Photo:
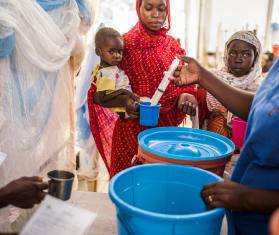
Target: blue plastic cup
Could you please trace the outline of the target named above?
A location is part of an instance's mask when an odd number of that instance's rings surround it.
[[[158,126],[159,114],[161,105],[151,105],[151,103],[149,102],[142,102],[144,103],[140,103],[140,123],[142,126],[146,126],[151,127]]]

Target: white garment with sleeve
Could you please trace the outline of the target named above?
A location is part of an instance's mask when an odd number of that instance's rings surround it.
[[[108,78],[114,81],[115,81],[115,86],[114,90],[125,89],[129,91],[132,91],[128,77],[123,70],[122,70],[116,66],[112,66],[108,67],[100,69],[98,74],[97,75],[97,79]],[[97,86],[97,90],[102,89],[101,86],[99,89]]]
[[[34,0],[0,0],[0,25],[5,28],[12,29],[15,36],[15,45],[10,55],[5,58],[0,59],[0,105],[1,109],[0,150],[8,154],[0,169],[0,187],[14,179],[22,176],[43,175],[49,170],[58,169],[74,170],[75,163],[73,144],[73,97],[74,91],[68,61],[75,46],[80,21],[77,3],[73,0],[66,0],[63,6],[49,12],[44,11],[42,7]]]

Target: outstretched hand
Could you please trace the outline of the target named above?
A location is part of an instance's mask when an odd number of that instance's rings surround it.
[[[176,84],[174,85],[180,86],[196,84],[198,84],[200,80],[201,76],[202,73],[204,69],[195,59],[188,57],[180,57],[180,59],[186,64],[182,65],[179,65],[174,74],[174,77],[170,79]]]

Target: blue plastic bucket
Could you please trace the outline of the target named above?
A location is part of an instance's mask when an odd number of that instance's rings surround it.
[[[151,105],[151,103],[149,102],[142,102],[144,103],[140,103],[140,124],[143,126],[151,126],[149,127],[157,126],[158,124],[159,115],[160,109],[160,105]]]
[[[201,190],[205,185],[222,180],[221,178],[214,174],[198,168],[169,164],[148,164],[130,168],[121,172],[114,177],[110,183],[109,192],[110,197],[116,207],[117,214],[118,230],[118,235],[152,235],[156,234],[165,235],[219,235],[225,210],[221,209],[207,210],[207,209],[201,197]]]

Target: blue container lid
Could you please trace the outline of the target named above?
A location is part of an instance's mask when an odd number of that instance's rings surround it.
[[[178,160],[201,161],[209,161],[221,159],[229,156],[234,152],[235,146],[233,142],[229,139],[225,137],[215,133],[203,130],[189,128],[175,127],[161,127],[146,130],[142,132],[138,135],[138,139],[139,145],[143,150],[156,156]]]

